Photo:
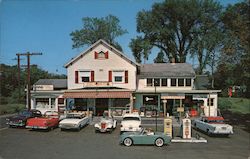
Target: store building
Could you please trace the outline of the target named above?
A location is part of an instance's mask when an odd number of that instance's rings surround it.
[[[31,92],[31,109],[35,109],[39,110],[43,113],[46,111],[55,111],[62,112],[65,110],[66,106],[66,101],[63,97],[64,92],[67,88],[67,79],[40,79],[33,85],[33,89]]]
[[[148,112],[148,116],[154,113],[154,110],[158,110],[159,114],[163,116],[163,115],[167,113],[170,115],[177,116],[181,113],[188,112],[194,110],[198,112],[199,114],[203,113],[204,115],[217,116],[217,99],[218,101],[217,93],[221,91],[217,90],[209,90],[204,87],[201,87],[199,83],[201,82],[200,77],[196,75],[191,65],[184,63],[163,63],[161,64],[145,64],[140,66],[138,71],[137,80],[137,88],[134,94],[135,99],[134,109],[141,111]]]

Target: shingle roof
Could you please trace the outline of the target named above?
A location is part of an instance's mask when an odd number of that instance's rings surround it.
[[[53,85],[54,89],[60,89],[67,88],[67,79],[40,79],[33,85]]]
[[[186,63],[157,63],[153,64],[144,64],[140,66],[139,77],[139,78],[156,77],[195,77],[195,72],[191,65]]]

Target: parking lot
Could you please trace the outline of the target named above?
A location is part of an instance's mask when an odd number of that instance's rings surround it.
[[[0,128],[0,158],[7,159],[73,159],[77,158],[90,159],[108,158],[121,159],[126,159],[130,158],[137,159],[150,159],[154,158],[175,159],[212,159],[216,158],[225,159],[245,159],[249,157],[249,133],[248,133],[234,126],[235,134],[227,138],[209,137],[205,135],[200,135],[207,139],[209,143],[171,143],[170,145],[159,148],[155,146],[138,146],[126,147],[119,144],[119,127],[111,134],[104,134],[94,133],[94,129],[92,125],[89,125],[78,132],[76,131],[65,131],[61,132],[60,129],[55,129],[49,132],[39,131],[31,131],[26,129],[6,128]]]

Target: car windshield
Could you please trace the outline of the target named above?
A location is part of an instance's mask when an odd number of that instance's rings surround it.
[[[211,123],[224,123],[224,121],[222,120],[209,120],[206,122]]]
[[[19,115],[24,116],[31,116],[31,112],[27,111],[23,111],[19,113]]]
[[[124,117],[123,120],[128,120],[126,121],[134,120],[139,121],[141,120],[137,117]]]
[[[66,118],[68,118],[81,119],[82,117],[82,115],[76,114],[67,114]]]

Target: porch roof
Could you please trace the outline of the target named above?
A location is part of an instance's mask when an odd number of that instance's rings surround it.
[[[66,98],[130,98],[132,93],[131,91],[65,91],[63,97]]]

